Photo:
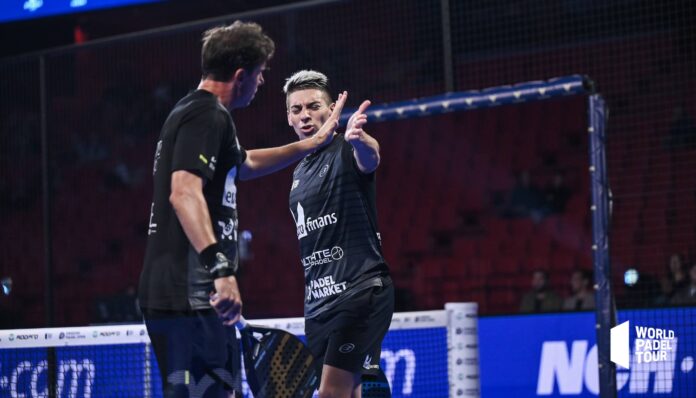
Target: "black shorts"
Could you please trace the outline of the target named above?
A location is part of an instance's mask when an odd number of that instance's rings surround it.
[[[305,332],[309,348],[319,362],[354,373],[361,372],[365,374],[378,374],[382,341],[388,330],[391,322],[394,309],[394,290],[390,277],[384,277],[382,286],[368,288],[329,311],[321,314],[315,318],[307,319],[305,323]]]
[[[142,309],[146,325],[158,364],[165,398],[176,397],[187,398],[202,397],[209,398],[228,397],[227,392],[234,391],[241,398],[241,368],[240,349],[236,334],[235,327],[225,327],[213,309],[184,312]]]

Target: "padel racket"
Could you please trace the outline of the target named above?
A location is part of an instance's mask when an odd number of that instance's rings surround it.
[[[363,375],[361,380],[362,384],[362,398],[391,398],[391,392],[389,383],[385,375],[380,369],[376,375]]]
[[[298,337],[284,330],[249,324],[242,318],[237,324],[241,337],[245,370],[248,384],[255,398],[310,398],[319,385],[319,370],[310,351]]]

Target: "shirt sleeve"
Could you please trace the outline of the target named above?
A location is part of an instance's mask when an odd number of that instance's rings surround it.
[[[342,154],[344,162],[349,162],[352,166],[353,171],[360,179],[368,182],[373,181],[375,176],[376,170],[369,173],[363,173],[358,166],[357,161],[354,154],[354,150],[353,146],[349,143],[343,140],[342,147]]]
[[[247,151],[241,145],[236,135],[236,129],[235,129],[233,150],[237,153],[237,155],[236,160],[237,158],[236,166],[240,166],[246,161],[247,155]]]
[[[179,127],[174,146],[172,165],[172,171],[185,170],[193,172],[209,180],[213,178],[215,167],[215,163],[219,154],[226,126],[223,115],[215,109],[205,111],[186,121]]]

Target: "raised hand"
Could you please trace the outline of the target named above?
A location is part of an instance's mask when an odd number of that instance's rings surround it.
[[[364,124],[367,122],[367,115],[364,113],[371,104],[370,100],[365,100],[359,107],[357,111],[351,116],[348,122],[344,137],[346,141],[354,145],[363,142],[366,134],[363,129]]]
[[[319,131],[312,137],[316,145],[316,150],[327,145],[332,142],[340,117],[348,95],[347,91],[343,91],[339,95],[331,114]]]

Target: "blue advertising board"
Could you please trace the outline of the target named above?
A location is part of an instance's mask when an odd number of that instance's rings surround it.
[[[448,371],[447,356],[447,341],[446,328],[426,328],[424,329],[406,329],[391,331],[386,336],[382,346],[381,366],[391,384],[393,397],[449,397],[449,387],[446,376]]]
[[[161,1],[163,0],[4,0],[0,2],[0,23],[21,20],[39,18],[58,15],[89,11],[99,9],[110,8],[143,3],[152,3]]]
[[[55,346],[57,398],[112,397],[141,397],[145,395],[155,398],[162,396],[155,358],[149,344],[144,343],[126,344],[76,345]],[[382,367],[392,385],[394,397],[424,397],[443,398],[448,397],[446,328],[442,327],[391,330],[383,342]],[[30,347],[26,348],[0,348],[0,397],[18,397],[31,398],[48,396],[48,347]],[[44,337],[58,332],[44,333],[36,329],[25,333],[14,333],[9,335],[13,343],[23,340],[39,343]],[[70,332],[67,337],[84,338],[96,336],[98,332]],[[251,396],[245,384],[244,389],[245,396]],[[59,333],[62,340],[65,333]]]
[[[482,398],[527,397],[596,397],[599,393],[596,336],[594,325],[594,313],[578,313],[492,317],[479,319],[479,331],[481,384]],[[617,385],[620,397],[696,397],[696,372],[693,367],[696,354],[696,329],[693,322],[696,318],[696,308],[672,308],[666,309],[619,311],[618,324],[628,321],[630,334],[630,369],[618,368],[617,373]],[[649,329],[674,338],[660,339],[653,335],[652,342],[657,341],[653,356],[647,363],[637,352],[641,351],[638,333]]]
[[[153,353],[148,343],[138,341],[147,337],[142,325],[130,325],[121,329],[77,330],[68,331],[37,329],[0,333],[0,397],[46,397],[48,374],[47,370],[49,349],[40,345],[52,341],[55,352],[57,397],[140,397],[147,391],[148,396],[161,397],[160,382]],[[479,318],[478,324],[480,378],[482,398],[569,397],[595,397],[599,394],[597,351],[593,312],[520,315]],[[619,323],[627,322],[630,353],[630,367],[617,369],[618,397],[696,397],[696,371],[693,366],[696,353],[696,307],[646,310],[620,311]],[[394,397],[445,398],[449,395],[447,336],[447,328],[438,326],[390,330],[383,343],[382,368],[391,384]],[[132,338],[136,343],[119,343],[120,339]],[[68,345],[82,340],[83,345]],[[649,355],[644,348],[650,346]]]
[[[146,344],[120,344],[116,345],[61,347],[55,348],[56,368],[56,397],[61,398],[90,397],[142,397],[150,374],[145,371],[145,360]],[[43,348],[0,349],[0,397],[12,397],[35,398],[48,397],[48,350]],[[155,373],[152,377],[159,383],[159,376]]]

